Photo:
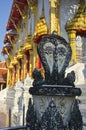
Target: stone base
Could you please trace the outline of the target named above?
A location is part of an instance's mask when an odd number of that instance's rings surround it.
[[[55,103],[56,107],[61,115],[63,119],[64,125],[67,125],[68,121],[69,123],[70,118],[71,108],[73,108],[75,98],[73,97],[68,97],[54,96],[38,96],[34,95],[33,98],[34,106],[37,113],[37,117],[40,121],[42,119],[40,118],[44,115],[43,114],[46,110],[49,105],[50,102],[53,101]]]
[[[42,85],[44,86],[35,87],[31,87],[29,90],[30,94],[35,95],[41,95],[54,96],[52,95],[61,96],[80,96],[81,94],[81,89],[79,88],[75,88],[71,86],[57,85]]]
[[[34,87],[30,88],[30,92],[33,96],[33,104],[30,99],[29,104],[29,105],[27,113],[27,125],[30,125],[30,128],[31,130],[45,130],[50,129],[55,130],[59,129],[60,130],[78,130],[82,130],[82,117],[80,112],[79,109],[77,99],[76,101],[75,97],[80,95],[81,94],[81,90],[79,88],[75,88],[71,86],[67,86],[53,85],[45,85],[38,87]],[[33,125],[33,128],[31,128],[32,127]]]

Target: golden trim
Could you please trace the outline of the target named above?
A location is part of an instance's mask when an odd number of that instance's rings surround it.
[[[14,68],[13,67],[13,65],[11,64],[7,67],[10,69]]]
[[[23,48],[20,47],[20,48],[16,56],[17,59],[22,59],[23,57]]]
[[[48,30],[45,19],[43,18],[45,17],[41,17],[37,25],[36,26],[36,27],[33,38],[34,40],[38,37],[42,35],[48,34]]]
[[[18,62],[17,57],[14,57],[12,61],[11,59],[11,64],[14,65],[18,64]]]
[[[31,35],[28,36],[24,39],[26,39],[24,45],[23,49],[24,51],[28,50],[32,50],[32,44],[31,39]]]
[[[7,37],[9,40],[11,44],[12,46],[14,42],[12,41],[10,36],[8,34]]]
[[[70,19],[72,20],[68,22],[65,27],[67,31],[72,30],[81,30],[79,29],[84,30],[86,30],[86,14],[85,7],[86,9],[86,4],[81,4],[78,9],[78,11],[75,15],[73,19]]]

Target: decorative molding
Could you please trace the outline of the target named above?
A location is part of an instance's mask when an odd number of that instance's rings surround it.
[[[71,108],[71,113],[70,120],[65,124],[67,125],[64,125],[63,118],[61,114],[60,114],[54,101],[53,102],[53,98],[49,103],[48,106],[42,116],[40,120],[37,119],[37,113],[35,111],[34,106],[31,100],[30,98],[27,112],[26,120],[26,124],[29,128],[30,126],[30,130],[51,130],[49,129],[54,130],[82,130],[82,117],[80,112],[79,109],[78,104],[76,99],[73,106],[73,108]]]
[[[26,116],[26,123],[27,127],[30,127],[30,130],[40,130],[38,124],[38,122],[35,110],[34,111],[34,106],[30,97],[29,101],[28,108]]]
[[[49,104],[42,117],[40,123],[40,130],[64,130],[63,120],[61,115],[57,109],[57,108],[53,100],[49,103]]]
[[[29,123],[30,127],[31,130],[82,130],[82,125],[83,127],[82,121],[82,117],[76,100],[75,97],[81,95],[81,89],[79,88],[75,88],[74,81],[75,83],[75,75],[74,71],[70,71],[65,78],[65,72],[66,68],[69,64],[71,57],[71,50],[70,46],[65,40],[65,39],[57,35],[56,32],[53,32],[53,34],[46,35],[46,36],[42,38],[37,47],[39,56],[40,58],[45,71],[44,78],[42,75],[40,71],[39,71],[35,68],[32,74],[32,75],[34,79],[33,83],[33,87],[30,87],[29,91],[33,96],[33,104],[31,103],[29,104],[28,113],[29,114],[28,117],[27,122]]]
[[[82,123],[82,118],[79,108],[77,100],[75,98],[73,109],[71,112],[71,117],[69,123],[69,130],[82,130],[83,122]]]
[[[52,96],[54,95],[57,96],[55,95],[60,96],[80,96],[81,94],[81,89],[79,88],[73,88],[72,86],[68,86],[54,85],[48,85],[50,86],[46,85],[45,84],[45,88],[44,86],[40,87],[41,86],[35,87],[31,87],[29,90],[30,94],[35,95],[45,95]]]
[[[33,86],[37,86],[42,84],[55,85],[55,84],[59,85],[57,84],[64,85],[62,84],[66,85],[70,85],[74,86],[75,77],[75,73],[73,71],[67,75],[66,79],[65,76],[65,70],[66,68],[69,64],[69,62],[71,58],[71,49],[69,45],[65,40],[65,39],[57,35],[56,32],[53,32],[53,34],[50,34],[42,38],[38,45],[37,50],[43,66],[45,71],[45,77],[43,78],[40,73],[37,69],[34,70],[32,76],[33,74],[33,78],[35,79],[33,83]]]

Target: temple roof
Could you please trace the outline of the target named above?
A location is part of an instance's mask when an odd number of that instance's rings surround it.
[[[8,33],[5,35],[4,42],[5,43],[11,43],[11,40],[12,42],[15,38],[16,35],[17,37],[17,34],[9,33]]]
[[[82,32],[86,33],[86,3],[85,5],[84,3],[80,5],[78,9],[78,11],[75,15],[73,19],[66,24],[66,29],[67,31],[72,30],[76,30],[78,32],[84,33]]]
[[[41,17],[37,25],[34,33],[34,37],[33,38],[34,42],[38,43],[41,39],[42,37],[48,33],[48,30],[45,19],[43,18],[45,17]]]
[[[8,51],[8,54],[11,50],[12,49],[12,46],[8,44],[3,47],[2,52],[1,52],[2,54],[7,54],[7,51]],[[6,51],[6,50],[8,50]]]
[[[21,14],[24,10],[25,5],[27,2],[27,0],[13,0],[13,2],[10,14],[9,18],[6,29],[7,30],[15,29],[15,26],[16,25],[18,25],[21,18]],[[15,24],[15,25],[14,25],[14,24]]]

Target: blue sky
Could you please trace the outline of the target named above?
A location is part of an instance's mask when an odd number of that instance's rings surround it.
[[[8,21],[11,9],[13,0],[0,0],[0,58],[3,62],[4,58],[1,54],[1,50],[3,47],[4,43],[3,42],[6,32],[6,25]]]

